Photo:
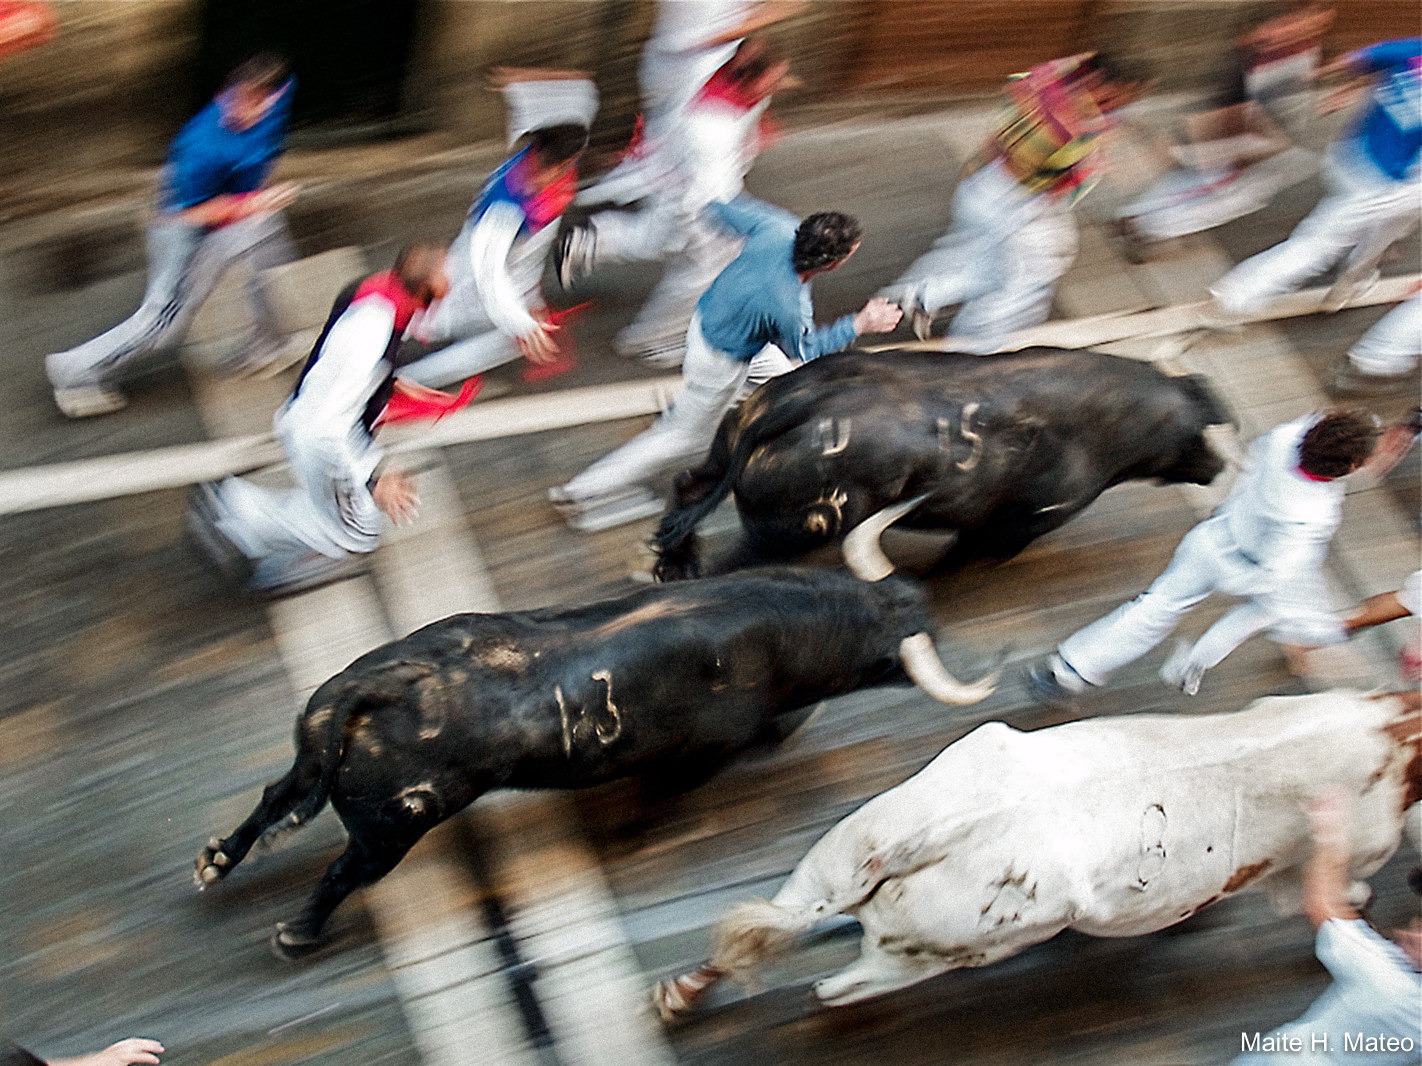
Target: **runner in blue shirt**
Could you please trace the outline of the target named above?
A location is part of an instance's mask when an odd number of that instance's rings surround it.
[[[682,459],[700,455],[712,443],[718,424],[748,379],[764,380],[824,354],[844,349],[861,333],[892,331],[902,315],[898,306],[883,298],[871,299],[857,314],[844,316],[828,327],[815,326],[809,280],[842,265],[858,247],[862,230],[857,220],[836,212],[817,213],[803,220],[742,193],[729,203],[714,202],[706,209],[710,219],[746,241],[738,257],[719,275],[699,301],[687,335],[687,353],[682,369],[684,389],[672,407],[647,431],[582,472],[566,485],[549,491],[551,499],[568,509],[570,525],[583,530],[600,529],[660,512],[662,504],[641,483]]]
[[[1358,119],[1329,147],[1325,163],[1326,195],[1285,241],[1238,264],[1212,287],[1218,314],[1225,321],[1262,311],[1274,298],[1300,288],[1306,281],[1345,259],[1345,266],[1326,304],[1336,309],[1376,281],[1378,260],[1389,245],[1407,236],[1417,226],[1422,199],[1418,162],[1422,133],[1422,37],[1388,41],[1349,53],[1322,70],[1320,74],[1347,73],[1366,80],[1369,97]],[[1324,109],[1337,109],[1356,95],[1350,88],[1325,99]]]
[[[265,366],[281,354],[283,344],[260,288],[255,272],[290,261],[296,254],[281,211],[297,193],[294,184],[264,186],[282,149],[295,87],[282,58],[263,53],[237,66],[213,101],[183,127],[170,146],[167,162],[160,175],[157,214],[146,229],[150,276],[142,305],[132,316],[93,340],[46,358],[46,369],[59,410],[73,419],[103,414],[123,408],[126,400],[113,386],[124,365],[134,357],[163,345],[179,343],[195,314],[232,262],[246,258],[254,269],[248,289],[257,328],[233,369],[250,370]]]

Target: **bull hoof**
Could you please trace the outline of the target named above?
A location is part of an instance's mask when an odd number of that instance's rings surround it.
[[[201,890],[225,877],[233,865],[231,859],[221,849],[221,841],[214,837],[209,840],[208,845],[199,852],[195,860],[194,883]]]
[[[278,958],[288,961],[295,961],[310,955],[320,948],[322,941],[320,937],[303,933],[286,923],[278,922],[270,943],[273,952]]]

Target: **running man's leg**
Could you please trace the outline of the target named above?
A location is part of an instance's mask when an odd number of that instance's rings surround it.
[[[616,341],[617,349],[624,354],[641,354],[656,365],[667,367],[679,365],[684,357],[688,330],[699,299],[739,252],[741,242],[726,237],[697,222],[693,226],[684,247],[668,254],[663,275],[640,309],[634,321],[618,333]]]
[[[383,519],[368,488],[322,444],[291,433],[282,433],[282,441],[297,488],[288,490],[265,489],[241,478],[227,478],[216,489],[220,512],[215,526],[256,565],[253,587],[270,588],[321,571],[321,563],[308,558],[316,554],[341,564],[353,562],[378,547]]]
[[[190,301],[191,283],[185,284],[185,279],[204,239],[202,228],[171,221],[149,224],[146,234],[149,275],[143,302],[131,316],[97,337],[74,348],[47,356],[45,362],[47,375],[56,390],[95,385],[108,381],[131,359],[158,346],[177,323],[187,323],[185,302]]]
[[[1196,695],[1204,672],[1215,667],[1236,648],[1255,635],[1275,624],[1278,619],[1274,611],[1262,602],[1250,601],[1233,608],[1211,626],[1194,644],[1180,654],[1172,655],[1161,670],[1161,676],[1168,684],[1178,687],[1187,695]]]
[[[1169,566],[1144,593],[1060,642],[1056,656],[1071,674],[1058,670],[1058,682],[1078,692],[1084,683],[1095,686],[1104,685],[1116,670],[1147,653],[1169,634],[1184,615],[1215,590],[1218,548],[1209,520],[1191,530],[1180,543]]]
[[[247,296],[253,317],[254,327],[252,340],[240,361],[244,369],[257,369],[279,355],[286,339],[278,325],[261,280],[262,271],[294,262],[297,257],[297,251],[283,212],[278,211],[256,216],[223,229],[232,230],[243,229],[231,235],[230,259],[245,258],[251,269],[247,284]]]
[[[710,445],[722,417],[730,407],[747,374],[749,366],[711,348],[700,332],[699,319],[694,318],[688,334],[687,356],[682,368],[685,387],[671,408],[646,431],[580,473],[562,488],[562,495],[575,504],[629,489],[688,456],[698,455]]]
[[[978,339],[988,350],[1006,334],[1045,322],[1048,318],[1057,281],[1070,267],[1078,251],[1077,227],[1071,208],[1062,202],[1042,203],[1035,217],[1028,218],[997,247],[999,282],[993,290],[969,300],[955,317],[949,329],[949,336]]]
[[[1304,282],[1328,269],[1361,243],[1370,245],[1377,234],[1391,229],[1400,238],[1416,225],[1419,183],[1371,179],[1340,163],[1334,152],[1324,166],[1330,190],[1307,217],[1302,220],[1286,240],[1238,264],[1210,288],[1217,304],[1226,314],[1241,315],[1260,312],[1276,297],[1297,290]]]
[[[914,287],[922,309],[931,315],[943,307],[963,302],[991,290],[998,283],[994,251],[1008,238],[1019,223],[1018,212],[1029,197],[1026,191],[995,165],[985,167],[959,182],[952,199],[952,227],[930,250],[919,257],[887,291],[892,292]]]
[[[1370,328],[1350,350],[1348,358],[1351,365],[1358,373],[1373,376],[1390,376],[1406,374],[1416,368],[1422,353],[1422,294],[1415,294],[1393,309]]]
[[[751,388],[757,387],[771,379],[793,371],[804,364],[800,361],[790,359],[778,345],[768,344],[750,360],[748,366],[747,385]]]

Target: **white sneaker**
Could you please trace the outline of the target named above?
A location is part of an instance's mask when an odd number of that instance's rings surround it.
[[[1168,686],[1176,688],[1186,695],[1193,696],[1198,694],[1204,671],[1202,667],[1190,666],[1190,654],[1193,646],[1190,642],[1182,640],[1177,642],[1175,648],[1160,669],[1159,675]]]
[[[97,385],[54,388],[53,392],[55,404],[63,414],[72,419],[80,419],[108,414],[123,409],[127,402],[123,394]]]
[[[614,351],[620,356],[631,359],[641,359],[648,365],[662,369],[670,369],[680,366],[684,360],[686,348],[686,334],[671,335],[656,339],[630,339],[619,334],[613,341]]]
[[[590,220],[582,225],[571,226],[562,233],[555,248],[554,267],[561,287],[565,290],[570,289],[580,277],[591,270],[594,262],[597,241],[595,223]]]

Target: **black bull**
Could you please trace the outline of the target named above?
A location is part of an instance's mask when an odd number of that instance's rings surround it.
[[[991,692],[991,681],[962,686],[946,673],[931,646],[931,619],[921,589],[902,579],[866,584],[843,572],[772,569],[694,583],[650,588],[622,598],[588,605],[503,614],[467,614],[450,617],[364,655],[315,691],[296,725],[296,760],[285,776],[267,787],[257,808],[238,829],[199,852],[195,875],[199,888],[227,876],[266,831],[303,825],[330,801],[348,831],[348,847],[331,865],[297,921],[279,926],[276,947],[289,955],[315,944],[328,916],[349,892],[386,874],[426,832],[494,787],[579,788],[635,774],[695,779],[774,730],[781,716],[867,685],[912,679],[944,702],[971,703]]]
[[[1033,348],[992,358],[931,352],[846,352],[822,358],[764,385],[723,420],[706,461],[676,478],[674,501],[656,536],[657,577],[669,581],[700,574],[695,526],[733,490],[744,533],[743,544],[724,568],[800,555],[835,540],[884,507],[928,494],[902,521],[911,528],[957,532],[956,543],[941,565],[953,567],[977,558],[1006,559],[1086,507],[1105,489],[1133,478],[1208,484],[1224,467],[1203,438],[1204,427],[1229,421],[1227,413],[1198,376],[1168,377],[1147,363],[1092,352]]]

